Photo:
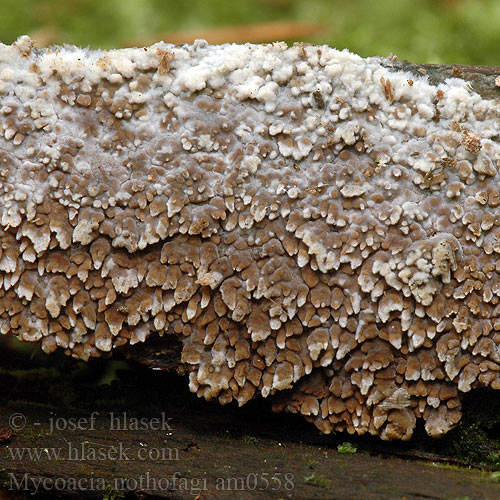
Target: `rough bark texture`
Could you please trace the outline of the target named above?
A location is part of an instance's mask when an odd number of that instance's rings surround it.
[[[416,76],[427,75],[431,83],[435,85],[443,82],[449,78],[458,78],[462,79],[470,84],[473,90],[486,99],[498,99],[500,96],[500,87],[497,83],[500,75],[500,66],[460,65],[430,64],[422,64],[407,62],[392,61],[391,63],[386,63],[385,66],[405,71],[410,71]]]

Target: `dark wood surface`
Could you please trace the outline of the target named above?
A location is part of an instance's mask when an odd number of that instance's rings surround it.
[[[134,407],[113,412],[103,408],[93,411],[58,408],[40,403],[12,401],[0,409],[0,421],[4,427],[15,414],[18,427],[24,418],[27,425],[14,431],[9,441],[0,445],[0,478],[5,498],[34,498],[63,498],[114,499],[126,494],[128,498],[209,499],[367,499],[500,498],[500,485],[491,480],[491,472],[455,468],[436,461],[429,454],[420,460],[364,453],[342,454],[336,449],[347,437],[318,436],[313,429],[305,430],[296,420],[281,416],[257,415],[252,411],[218,407],[205,403],[184,405],[182,400],[174,398],[170,405],[158,405],[158,412],[141,411]],[[141,419],[141,428],[136,429],[136,419]]]

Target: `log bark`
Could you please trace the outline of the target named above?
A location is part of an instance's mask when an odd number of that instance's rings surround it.
[[[405,61],[399,61],[395,60],[384,64],[386,67],[411,72],[416,76],[428,75],[430,81],[433,85],[437,85],[450,78],[457,78],[467,82],[473,90],[486,99],[498,99],[500,96],[500,86],[497,79],[500,75],[500,66],[466,65],[440,64],[422,64]]]

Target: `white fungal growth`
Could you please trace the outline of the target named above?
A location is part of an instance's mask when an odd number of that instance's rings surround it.
[[[124,345],[146,341],[149,335],[175,334],[183,344],[181,363],[189,376],[189,388],[204,398],[242,404],[257,395],[287,394],[275,400],[276,408],[303,414],[325,433],[335,430],[374,434],[386,439],[410,439],[417,418],[424,418],[429,435],[444,434],[460,420],[460,393],[479,386],[500,388],[496,316],[500,298],[500,270],[498,102],[484,99],[458,77],[433,85],[427,78],[390,68],[390,62],[377,58],[363,59],[349,52],[301,44],[211,46],[202,41],[180,47],[161,43],[146,48],[94,51],[70,47],[35,50],[30,39],[22,36],[13,46],[0,45],[0,332],[40,344],[47,353],[59,347],[76,358],[87,359]]]

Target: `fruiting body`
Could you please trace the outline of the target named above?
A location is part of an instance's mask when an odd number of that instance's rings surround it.
[[[460,393],[482,385],[500,389],[499,337],[500,253],[498,102],[484,99],[458,78],[432,86],[426,77],[386,68],[379,58],[366,59],[325,47],[280,44],[210,46],[200,40],[190,47],[159,44],[147,48],[102,52],[66,47],[36,51],[25,36],[11,46],[0,45],[0,272],[0,331],[27,341],[39,341],[47,353],[59,348],[82,360],[155,335],[173,334],[183,342],[182,362],[192,390],[202,397],[244,403],[257,394],[266,396],[288,389],[276,401],[276,408],[302,413],[323,431],[342,430],[380,435],[384,439],[409,439],[418,417],[424,417],[428,434],[439,436],[460,420]]]

